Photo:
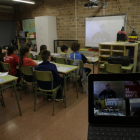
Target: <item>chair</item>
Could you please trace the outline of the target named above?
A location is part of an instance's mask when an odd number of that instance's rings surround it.
[[[48,95],[53,97],[53,117],[54,115],[54,111],[55,101],[56,93],[60,87],[62,89],[61,85],[60,85],[54,89],[53,88],[53,77],[52,72],[48,71],[36,71],[35,69],[35,72],[36,84],[39,79],[39,81],[48,81],[49,82],[50,80],[52,87],[51,85],[51,90],[46,90],[42,89],[39,87],[37,87],[37,84],[36,85],[35,95],[34,102],[34,112],[36,109],[36,102],[37,94],[43,94],[44,96],[47,95],[48,97]],[[52,95],[46,93],[51,92],[52,92]],[[42,92],[38,92],[38,90],[40,91],[44,91]]]
[[[33,54],[31,52],[29,56],[28,58],[34,59],[33,58]]]
[[[9,71],[10,76],[12,73],[11,72],[11,68],[9,64],[10,63],[2,63],[3,68],[5,71]]]
[[[81,59],[79,62],[79,68],[81,72],[81,74],[82,76],[84,71],[83,68],[83,61]],[[70,65],[73,65],[74,61],[75,60],[69,60]],[[82,93],[84,93],[84,88],[82,83]],[[86,74],[87,74],[87,73],[86,72]]]
[[[55,63],[64,64],[66,64],[65,58],[61,58],[55,57]]]
[[[122,66],[119,64],[111,64],[105,63],[103,71],[103,73],[122,73]]]
[[[41,55],[37,55],[37,60],[42,61],[43,61],[41,57]]]
[[[23,86],[25,85],[27,89],[26,92],[27,94],[29,90],[28,87],[28,86],[32,86],[33,87],[33,91],[34,91],[35,85],[35,81],[33,69],[31,66],[25,66],[27,67],[23,66],[20,66],[20,70],[21,80],[21,87],[20,100],[21,100]],[[32,81],[33,82],[29,81],[26,81],[25,76],[33,76],[31,77]],[[31,84],[33,85],[28,85]]]
[[[10,65],[8,64],[10,63],[5,63],[1,62],[1,63],[3,67],[4,71],[9,71],[10,76],[12,74]],[[14,90],[12,86],[11,98],[12,97],[13,91]]]

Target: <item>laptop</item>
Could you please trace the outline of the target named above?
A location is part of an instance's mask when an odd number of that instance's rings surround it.
[[[88,81],[88,93],[89,91],[88,98],[88,119],[89,123],[88,130],[88,140],[140,140],[140,74],[136,73],[131,73],[133,74],[94,74],[89,76]]]

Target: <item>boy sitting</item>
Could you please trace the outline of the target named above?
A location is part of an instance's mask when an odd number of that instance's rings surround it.
[[[41,53],[41,55],[43,62],[36,67],[35,69],[38,71],[51,71],[53,76],[53,88],[55,88],[61,84],[63,90],[64,80],[64,79],[60,77],[59,73],[58,72],[55,64],[50,63],[51,57],[50,51],[46,50],[43,50]],[[38,84],[40,88],[47,90],[51,90],[51,82],[38,81]],[[62,92],[60,88],[57,92],[56,98],[56,102],[57,101],[63,100],[62,96]]]
[[[77,42],[73,42],[71,46],[71,50],[74,52],[70,54],[70,59],[75,60],[82,60],[83,62],[83,64],[89,62],[91,62],[91,59],[87,59],[84,55],[79,53],[80,48],[80,44]],[[90,68],[84,68],[84,71],[88,77],[89,73],[90,75],[91,69]]]
[[[68,60],[71,58],[67,55],[68,47],[66,45],[62,45],[61,48],[61,54],[58,55],[58,57],[63,58],[65,58],[66,64],[68,64]]]

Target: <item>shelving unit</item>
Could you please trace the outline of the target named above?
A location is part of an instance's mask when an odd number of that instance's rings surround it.
[[[24,37],[20,37],[18,38],[17,39],[18,45],[18,49],[21,49],[19,48],[29,42],[33,42],[31,43],[36,44],[36,38]]]
[[[99,66],[98,64],[99,68],[98,66],[99,70],[99,73],[102,73],[103,66],[102,68],[100,65],[106,62],[108,62],[108,57],[111,55],[124,56],[128,56],[129,52],[130,47],[131,48],[134,48],[134,53],[131,55],[133,55],[132,60],[132,64],[134,64],[133,72],[136,72],[137,63],[138,49],[138,44],[140,43],[136,43],[122,42],[118,42],[114,41],[112,42],[108,42],[100,43],[99,46]]]

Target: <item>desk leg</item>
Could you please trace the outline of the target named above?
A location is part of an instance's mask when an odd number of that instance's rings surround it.
[[[19,102],[18,99],[16,88],[14,80],[12,85],[14,88],[16,97],[19,110],[20,114],[21,117],[22,115]]]
[[[65,102],[65,109],[66,107],[66,75],[64,73],[64,90]]]
[[[94,66],[95,66],[93,62],[93,75],[94,73]]]
[[[2,101],[1,103],[3,104],[1,105],[5,107],[5,104],[2,92],[4,90],[1,90],[0,93],[1,93]]]
[[[76,87],[77,97],[78,99],[78,89],[77,76],[77,70],[75,70],[75,75],[76,79],[75,77],[76,81]]]

